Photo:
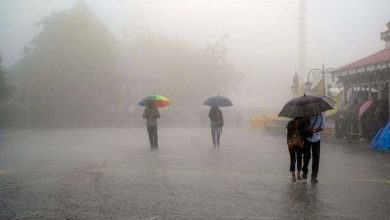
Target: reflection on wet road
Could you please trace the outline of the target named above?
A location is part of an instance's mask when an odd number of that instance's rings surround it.
[[[7,131],[3,134],[4,140],[0,148],[0,219],[178,219],[357,219],[384,219],[390,215],[390,158],[389,154],[371,152],[368,148],[342,145],[330,142],[322,142],[319,178],[319,184],[313,185],[306,181],[291,183],[288,171],[289,159],[284,137],[270,136],[261,133],[228,128],[224,130],[221,147],[213,150],[209,129],[169,128],[159,130],[160,146],[159,151],[149,151],[146,129],[117,129],[26,131]]]

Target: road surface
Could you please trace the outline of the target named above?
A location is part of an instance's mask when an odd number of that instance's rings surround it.
[[[284,137],[268,135],[244,129],[224,128],[221,147],[213,150],[209,128],[177,128],[159,127],[159,151],[153,151],[149,149],[146,129],[97,129],[75,130],[3,130],[0,135],[0,219],[182,219],[388,219],[390,215],[390,154],[372,152],[368,147],[351,145],[346,145],[322,141],[318,185],[313,185],[308,181],[294,183],[290,181],[288,152]]]

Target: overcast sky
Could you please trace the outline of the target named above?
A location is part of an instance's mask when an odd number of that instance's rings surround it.
[[[299,0],[114,0],[85,0],[115,34],[120,40],[125,30],[131,33],[156,32],[175,37],[180,37],[192,42],[198,47],[202,47],[206,44],[218,41],[227,35],[226,43],[229,49],[228,58],[239,70],[252,72],[243,83],[248,83],[249,88],[261,87],[270,90],[280,86],[283,94],[288,93],[293,74],[298,67],[298,44]],[[384,44],[380,39],[380,32],[386,30],[386,23],[390,21],[390,0],[307,0],[307,69],[318,67],[323,63],[330,67],[338,67],[368,55],[384,48]],[[0,52],[5,66],[11,66],[19,57],[24,45],[28,44],[39,31],[34,25],[41,18],[54,11],[58,12],[72,7],[76,0],[0,0]],[[285,95],[275,94],[280,103],[285,99]],[[265,95],[259,98],[264,102],[268,101]],[[247,93],[258,91],[254,89]]]

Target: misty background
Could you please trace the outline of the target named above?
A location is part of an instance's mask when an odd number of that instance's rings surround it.
[[[122,116],[115,120],[120,121],[130,112],[134,117],[130,120],[137,120],[141,110],[135,102],[144,96],[154,93],[165,95],[173,101],[170,112],[163,110],[166,118],[179,118],[183,120],[196,120],[192,111],[195,104],[199,103],[199,108],[194,112],[201,115],[208,111],[200,103],[209,96],[220,94],[230,97],[238,108],[254,108],[277,112],[291,95],[290,88],[294,74],[299,68],[299,1],[267,0],[260,1],[174,0],[146,1],[120,0],[116,1],[98,0],[91,1],[61,0],[46,1],[42,0],[0,0],[0,53],[8,75],[18,76],[28,72],[29,76],[17,81],[25,91],[18,91],[19,98],[29,105],[36,121],[50,122],[86,119],[86,113],[92,122],[107,112]],[[306,80],[307,72],[312,68],[319,68],[323,62],[327,67],[338,67],[384,48],[379,33],[385,30],[385,25],[390,19],[390,2],[385,0],[361,0],[306,1],[306,45],[307,49],[305,71],[299,74],[302,82]],[[94,22],[85,26],[76,18],[91,17]],[[78,12],[76,2],[87,5]],[[86,53],[73,54],[79,50]],[[177,112],[185,112],[178,117]],[[75,82],[79,82],[78,86],[73,87]],[[113,121],[110,116],[106,121]],[[106,74],[114,72],[115,76]],[[81,74],[85,81],[79,79]],[[91,115],[91,107],[95,113]]]

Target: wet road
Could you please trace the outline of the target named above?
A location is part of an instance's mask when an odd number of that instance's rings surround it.
[[[323,142],[321,148],[321,158],[318,185],[302,182],[291,183],[289,175],[289,159],[284,137],[273,136],[241,129],[225,128],[220,149],[213,149],[208,128],[199,129],[181,128],[165,128],[159,130],[160,150],[150,151],[147,142],[146,130],[140,129],[48,130],[44,131],[2,131],[0,135],[0,219],[213,219],[388,219],[390,215],[390,153],[373,153],[366,147]]]

